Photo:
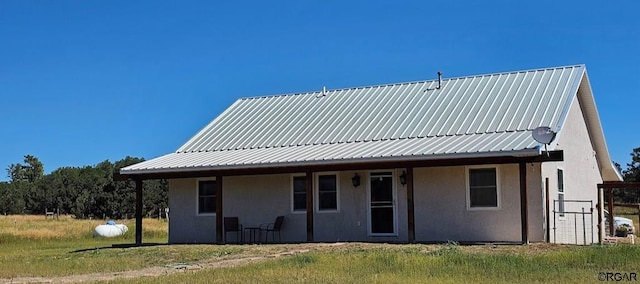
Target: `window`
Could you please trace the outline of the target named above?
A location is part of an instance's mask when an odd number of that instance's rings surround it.
[[[216,213],[216,180],[203,180],[198,182],[198,214],[212,214]]]
[[[490,168],[468,168],[468,208],[480,209],[481,208],[499,208],[498,194],[499,195],[497,179],[497,168],[494,167]]]
[[[333,174],[321,174],[317,176],[318,207],[318,211],[338,211],[338,199],[337,195],[338,191],[337,179],[337,175]]]
[[[558,208],[560,218],[565,216],[565,205],[564,198],[565,200],[564,185],[564,176],[563,169],[557,169],[558,187]]]
[[[292,184],[293,196],[292,201],[293,211],[306,211],[306,197],[307,199],[306,191],[306,176],[292,176]]]

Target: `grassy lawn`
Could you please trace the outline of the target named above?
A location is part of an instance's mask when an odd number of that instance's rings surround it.
[[[0,216],[0,283],[15,280],[22,282],[64,282],[61,277],[75,277],[73,281],[96,281],[148,283],[166,282],[173,283],[244,283],[249,282],[280,283],[301,282],[360,283],[364,282],[417,283],[431,282],[442,283],[507,283],[551,282],[584,283],[599,282],[599,273],[640,273],[640,246],[627,245],[587,246],[582,247],[544,244],[491,246],[493,245],[461,246],[453,244],[435,245],[399,245],[362,243],[326,244],[242,245],[164,245],[122,248],[111,248],[112,244],[133,243],[134,220],[124,221],[130,229],[125,236],[108,239],[92,237],[92,229],[105,221],[76,220],[67,216],[57,220],[47,220],[42,216]],[[165,220],[145,219],[143,223],[145,242],[165,243],[167,239]],[[40,277],[32,280],[24,277]]]
[[[461,247],[453,245],[372,245],[374,246],[352,247],[343,250],[315,252],[244,266],[171,275],[159,278],[138,279],[130,282],[143,283],[167,282],[172,283],[188,282],[193,283],[249,283],[253,282],[274,283],[308,282],[333,283],[529,283],[533,282],[594,283],[599,282],[599,272],[632,273],[640,274],[640,248],[627,245],[582,247],[535,245],[524,247]]]

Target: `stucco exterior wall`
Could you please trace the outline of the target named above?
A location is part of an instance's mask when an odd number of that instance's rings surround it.
[[[495,165],[498,169],[499,194],[500,204],[499,209],[467,209],[467,186],[466,167],[451,167],[421,168],[415,170],[415,208],[416,240],[424,242],[460,241],[469,242],[521,242],[521,223],[519,169],[517,164]],[[539,179],[539,164],[527,164],[527,179],[529,210],[529,228],[530,240],[537,241],[543,239],[543,231],[541,225],[544,219],[541,212],[542,204],[542,194]]]
[[[306,242],[306,212],[292,212],[292,191],[290,174],[272,175],[223,177],[223,216],[237,216],[244,227],[257,226],[261,224],[274,222],[276,216],[283,215],[285,219],[281,234],[283,242]],[[357,187],[352,186],[351,178],[355,172],[351,171],[337,172],[338,180],[339,210],[335,212],[319,212],[314,208],[314,241],[328,242],[345,241],[377,241],[406,242],[407,235],[406,187],[400,184],[397,177],[400,172],[396,170],[386,170],[394,172],[397,232],[395,236],[375,237],[369,236],[366,194],[368,186],[368,172],[359,171],[362,184]],[[216,218],[215,214],[197,215],[197,189],[198,179],[169,180],[169,201],[170,212],[169,243],[215,243]],[[235,234],[229,233],[229,240],[235,240]]]
[[[542,167],[542,178],[549,178],[551,207],[553,209],[553,200],[558,200],[558,186],[557,169],[563,169],[564,175],[564,182],[565,200],[590,200],[595,208],[597,201],[597,184],[602,182],[594,149],[590,141],[588,130],[580,106],[580,101],[576,97],[572,104],[565,125],[558,134],[556,149],[564,151],[564,162],[545,163]],[[550,233],[551,241],[561,243],[584,243],[582,220],[582,215],[575,216],[566,213],[564,217],[556,217],[555,232],[553,220],[554,215],[552,214]],[[585,216],[587,243],[591,243],[593,234],[593,242],[597,242],[597,212],[594,208],[594,214]],[[565,211],[581,212],[583,208],[587,211],[591,211],[590,204],[582,203],[565,202]]]
[[[502,241],[517,242],[521,240],[520,213],[519,177],[518,165],[499,165],[500,208],[496,210],[468,210],[466,200],[466,167],[414,168],[414,188],[416,231],[416,241],[423,242],[455,240],[460,241]],[[337,172],[339,184],[339,210],[335,212],[319,212],[314,209],[314,241],[326,242],[347,241],[391,242],[408,242],[407,221],[407,187],[399,183],[400,169],[374,171],[357,171],[361,178],[361,186],[354,187],[351,181],[354,171]],[[237,216],[245,227],[274,222],[276,216],[283,215],[285,220],[281,234],[283,242],[306,242],[306,212],[292,212],[292,187],[290,174],[223,177],[223,216]],[[181,179],[169,181],[170,218],[169,243],[215,243],[215,214],[197,215],[197,189],[198,179]],[[393,172],[396,233],[390,236],[374,236],[370,235],[368,194],[370,172]],[[530,236],[532,241],[544,240],[544,232],[541,226],[544,221],[542,214],[542,199],[539,164],[527,164]],[[229,234],[229,240],[235,240],[235,235]]]
[[[271,223],[275,221],[276,216],[283,215],[287,216],[282,233],[283,241],[300,241],[306,239],[306,218],[304,214],[296,214],[289,216],[290,210],[290,194],[289,175],[281,175],[239,176],[223,178],[223,216],[237,216],[244,227],[258,226],[263,223]],[[199,180],[207,180],[203,179],[182,179],[169,181],[169,204],[170,210],[169,243],[216,243],[216,214],[197,214],[197,189]],[[229,240],[235,240],[235,233],[228,233]]]
[[[215,228],[216,222],[215,215],[211,215],[207,216],[197,215],[197,209],[196,204],[197,200],[196,179],[177,179],[168,181],[169,193],[168,191],[169,207],[169,231],[168,233],[169,243],[215,243]]]

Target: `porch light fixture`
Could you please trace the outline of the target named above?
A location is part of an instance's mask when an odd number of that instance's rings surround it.
[[[354,176],[352,178],[352,183],[354,187],[358,187],[360,184],[360,175],[359,177],[358,173],[354,173]]]
[[[403,171],[401,175],[399,176],[400,182],[403,186],[405,186],[407,182],[407,176],[406,171]]]

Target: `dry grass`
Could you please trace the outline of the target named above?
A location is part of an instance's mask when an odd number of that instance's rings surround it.
[[[129,231],[124,235],[112,238],[93,237],[93,232],[96,225],[104,224],[106,220],[84,220],[76,219],[71,216],[61,216],[56,219],[47,219],[43,216],[23,215],[0,216],[0,268],[0,278],[23,276],[53,276],[100,271],[121,271],[130,268],[138,268],[152,265],[156,262],[153,256],[156,253],[152,250],[147,254],[134,251],[110,249],[102,253],[103,248],[108,248],[115,244],[134,244],[135,220],[116,220],[117,223],[123,223],[129,227]],[[167,220],[149,219],[143,219],[143,240],[146,242],[167,243]],[[136,256],[123,258],[122,255],[132,255]]]
[[[5,215],[0,217],[0,243],[2,240],[15,239],[38,240],[71,239],[75,239],[92,238],[94,229],[97,225],[104,224],[106,220],[84,220],[76,219],[69,215],[62,215],[55,219],[34,215]],[[144,219],[143,227],[146,233],[153,236],[166,234],[167,230],[167,222],[163,220],[151,219]],[[116,222],[125,224],[132,232],[135,225],[135,220],[115,220]]]
[[[77,220],[69,216],[61,216],[57,219],[47,219],[43,216],[25,215],[13,215],[0,217],[0,223],[1,233],[6,236],[10,236],[16,238],[32,240],[60,239],[67,238],[83,238],[91,235],[93,228],[99,224],[98,221],[81,220]]]

